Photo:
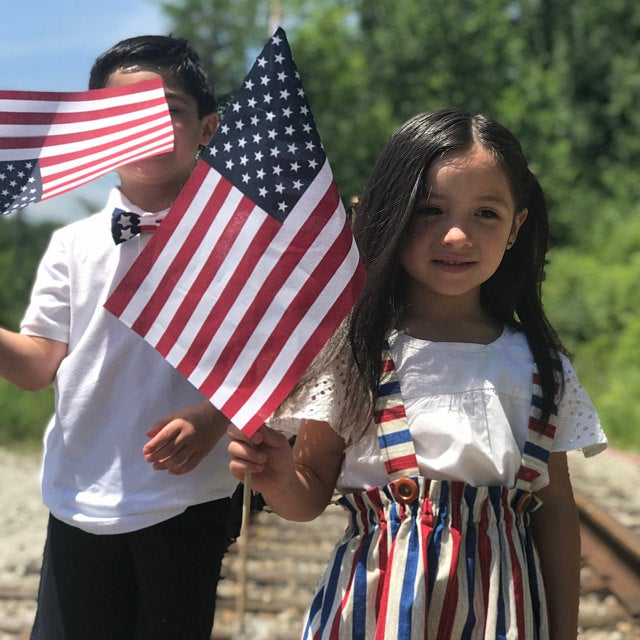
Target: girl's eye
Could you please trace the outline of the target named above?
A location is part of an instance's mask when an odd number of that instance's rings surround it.
[[[442,214],[442,210],[435,206],[431,205],[425,205],[423,206],[418,206],[415,212],[415,216],[433,216]]]
[[[479,217],[490,219],[496,219],[499,217],[497,213],[493,210],[489,209],[481,209],[475,214]]]

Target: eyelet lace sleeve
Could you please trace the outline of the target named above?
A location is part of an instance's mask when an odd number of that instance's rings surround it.
[[[324,373],[308,383],[297,392],[286,399],[278,411],[266,422],[270,427],[282,431],[289,437],[296,434],[301,420],[306,419],[329,423],[332,428],[337,430],[337,421],[344,404],[347,365],[346,358],[342,355],[338,355]]]
[[[581,449],[585,457],[590,457],[604,450],[607,445],[607,440],[600,423],[595,407],[580,382],[573,366],[567,358],[563,356],[564,384],[564,392],[558,407],[559,421],[559,426],[554,445],[555,450],[570,450]]]

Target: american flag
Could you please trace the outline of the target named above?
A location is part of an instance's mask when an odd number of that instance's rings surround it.
[[[0,213],[4,214],[16,211],[32,203],[59,195],[99,177],[124,164],[173,149],[173,130],[161,80],[154,79],[121,87],[75,92],[0,91]]]
[[[283,29],[278,29],[261,53],[226,112],[212,142],[167,216],[131,269],[104,306],[151,344],[239,428],[252,434],[278,406],[350,310],[364,284],[364,270]]]

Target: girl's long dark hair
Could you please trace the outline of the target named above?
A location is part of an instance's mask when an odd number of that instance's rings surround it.
[[[525,208],[529,211],[514,245],[505,255],[497,271],[481,288],[481,304],[493,319],[524,331],[539,371],[543,396],[542,419],[547,420],[556,396],[553,353],[564,350],[542,307],[541,290],[548,240],[548,223],[546,203],[541,187],[529,168],[519,142],[505,127],[484,115],[474,115],[459,109],[446,109],[419,114],[405,123],[393,134],[380,153],[353,218],[353,230],[367,273],[366,287],[346,322],[309,373],[322,368],[339,348],[350,350],[353,356],[352,370],[347,378],[347,402],[341,422],[358,422],[365,429],[371,414],[379,383],[381,347],[396,323],[405,303],[405,276],[398,257],[406,231],[417,205],[426,197],[426,175],[432,163],[447,154],[465,152],[477,143],[493,153],[509,180],[516,206],[516,212]]]

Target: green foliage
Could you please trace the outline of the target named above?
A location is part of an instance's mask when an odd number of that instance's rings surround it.
[[[56,225],[52,224],[27,224],[18,213],[0,219],[0,326],[18,331],[20,321],[26,307],[39,260],[47,245],[52,231]],[[39,446],[45,426],[53,411],[53,388],[37,393],[30,393],[18,389],[0,379],[0,446],[17,445]]]
[[[0,380],[0,446],[36,448],[40,446],[45,427],[53,412],[54,405],[53,398],[53,388],[51,387],[37,393],[26,392],[18,389],[3,380]]]
[[[37,225],[27,224],[19,214],[0,218],[0,326],[16,330],[23,313],[34,278],[37,265],[42,254],[48,243],[52,231],[56,225],[50,223]]]

